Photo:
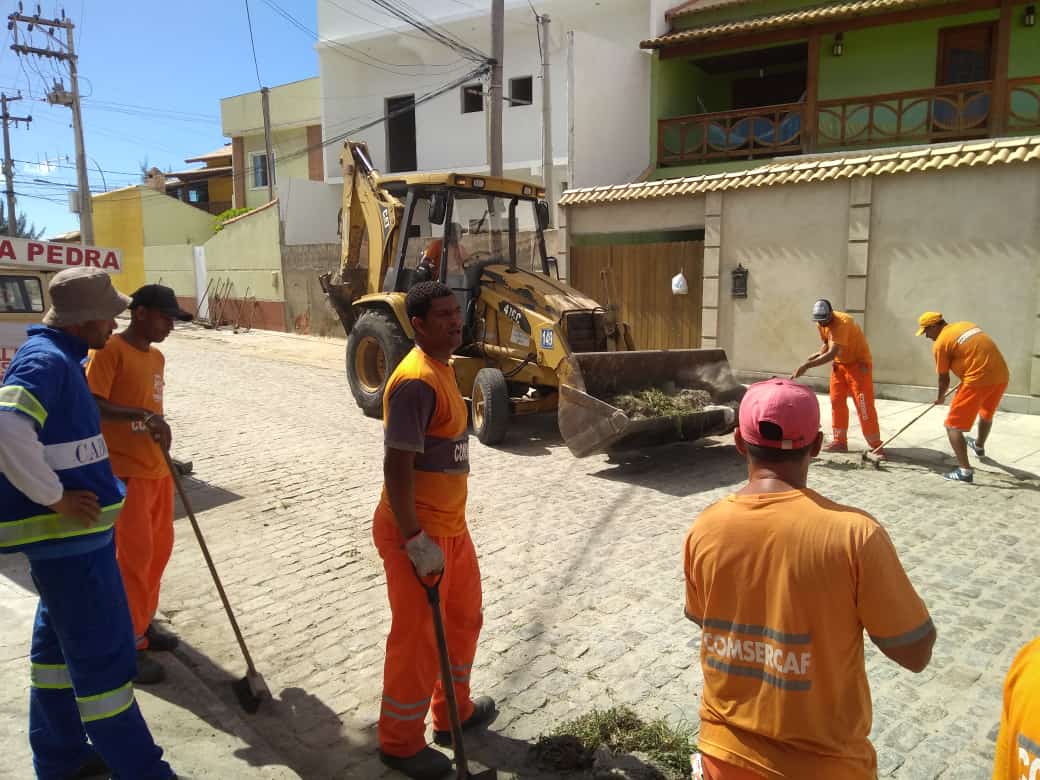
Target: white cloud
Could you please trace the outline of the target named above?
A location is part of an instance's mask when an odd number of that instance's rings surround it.
[[[23,164],[23,171],[30,174],[44,176],[48,176],[58,171],[57,166],[49,161],[44,161],[37,164],[27,163]]]

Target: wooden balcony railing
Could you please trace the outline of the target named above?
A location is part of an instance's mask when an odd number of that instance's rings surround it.
[[[670,164],[718,159],[750,159],[756,157],[800,152],[802,148],[802,131],[804,104],[794,103],[735,111],[697,115],[661,120],[658,124],[659,161],[663,164]]]
[[[1040,76],[1008,80],[1009,103],[1007,114],[1007,127],[1009,132],[1035,131],[1040,130]]]
[[[948,140],[984,137],[989,134],[992,88],[992,82],[984,81],[903,92],[823,101],[818,103],[818,148],[833,147],[842,148],[885,145],[900,143],[925,143]]]
[[[727,159],[750,159],[833,149],[850,149],[912,143],[924,143],[988,137],[1002,121],[1010,135],[1040,130],[1040,76],[1009,79],[1003,119],[992,116],[993,82],[985,81],[894,93],[818,101],[813,134],[809,132],[804,102],[735,111],[694,115],[658,121],[659,165],[675,165]],[[815,134],[815,144],[810,146],[809,139]]]

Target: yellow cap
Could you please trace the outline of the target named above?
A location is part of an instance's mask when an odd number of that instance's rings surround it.
[[[924,334],[926,328],[937,324],[943,320],[942,313],[929,311],[922,314],[918,319],[919,328],[916,333],[917,337]]]

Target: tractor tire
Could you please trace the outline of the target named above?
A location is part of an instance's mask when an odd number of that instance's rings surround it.
[[[476,374],[472,391],[471,412],[473,430],[480,442],[486,445],[495,445],[501,443],[505,437],[509,422],[510,408],[507,382],[502,372],[493,368],[483,368]]]
[[[369,310],[361,315],[350,332],[346,348],[346,369],[349,384],[356,403],[367,416],[379,419],[383,417],[383,395],[386,383],[395,368],[411,349],[412,344],[393,315],[383,311]]]

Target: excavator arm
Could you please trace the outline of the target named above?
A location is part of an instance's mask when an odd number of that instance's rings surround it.
[[[347,141],[340,159],[344,183],[339,231],[342,237],[341,264],[337,274],[323,274],[319,279],[348,334],[353,327],[355,316],[351,303],[361,296],[379,291],[393,252],[404,205],[380,184],[379,172],[372,166],[366,143]]]

